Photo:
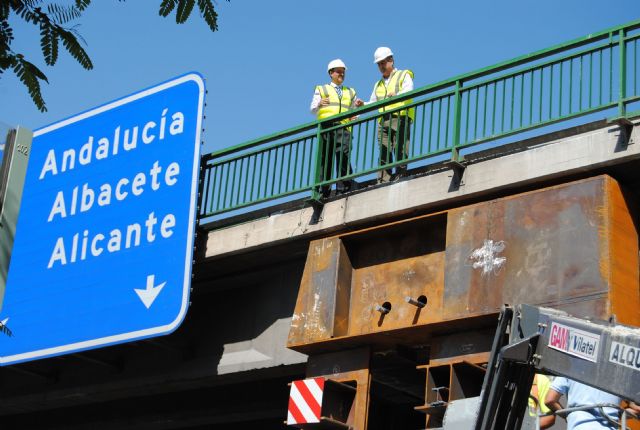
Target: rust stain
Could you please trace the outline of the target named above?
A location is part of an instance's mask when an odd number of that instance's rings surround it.
[[[585,302],[584,311],[600,311],[593,317],[605,318],[612,312],[638,319],[637,305],[634,312],[626,302],[638,304],[638,238],[625,199],[615,181],[605,176],[597,177],[384,225],[312,242],[293,320],[290,338],[291,343],[322,341],[332,336],[358,336],[400,329],[417,330],[426,325],[493,313],[504,303],[559,304],[568,301]],[[608,310],[596,309],[586,304],[601,292],[608,294],[610,305]],[[406,302],[406,297],[427,297],[427,305],[422,310]],[[342,279],[339,291],[327,296],[326,289],[336,289],[336,279]],[[376,309],[386,303],[391,311],[383,315]],[[338,260],[338,248],[345,254]]]
[[[440,321],[442,308],[443,274],[441,270],[444,262],[443,252],[431,254],[354,270],[352,281],[351,312],[349,324],[349,334],[362,334],[382,330],[405,327],[413,325]],[[420,308],[406,302],[405,297],[417,298],[424,295],[427,299],[427,305],[421,312],[417,312]],[[381,319],[381,314],[376,309],[376,305],[381,305],[386,302],[391,305],[391,311]],[[420,314],[416,321],[416,314]]]

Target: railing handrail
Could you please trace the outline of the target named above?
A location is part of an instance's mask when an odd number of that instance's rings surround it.
[[[383,106],[440,90],[454,85],[458,82],[462,82],[476,79],[493,74],[552,55],[602,40],[616,36],[616,33],[622,30],[629,31],[640,28],[640,19],[625,24],[613,27],[544,49],[527,54],[470,72],[458,75],[433,84],[423,86],[412,91],[354,109],[331,117],[331,121],[337,121],[357,115],[361,115],[378,109]],[[236,152],[246,150],[265,143],[291,136],[304,131],[317,128],[319,124],[326,123],[326,120],[317,120],[261,137],[227,148],[211,152],[202,156],[204,162]]]
[[[330,122],[338,122],[344,119],[370,112],[378,109],[384,106],[415,97],[428,93],[431,88],[427,86],[383,100],[375,102],[332,116],[329,119],[317,120],[284,130],[265,136],[251,140],[241,144],[209,153],[202,156],[205,161],[257,146],[272,141],[294,135],[307,130],[317,129],[318,125]],[[403,110],[399,108],[395,110]]]

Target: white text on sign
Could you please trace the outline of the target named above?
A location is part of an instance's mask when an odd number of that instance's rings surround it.
[[[43,181],[76,170],[105,159],[115,157],[152,143],[159,145],[183,133],[185,124],[184,114],[178,111],[168,116],[168,109],[164,108],[158,121],[148,121],[142,126],[134,126],[122,130],[122,126],[117,126],[114,130],[111,138],[101,137],[97,139],[90,135],[79,149],[71,148],[58,152],[53,148],[49,150],[39,175],[39,180]],[[161,187],[170,188],[178,182],[180,174],[180,164],[174,161],[163,165],[156,159],[147,170],[134,172],[117,180],[96,185],[85,181],[56,191],[47,220],[48,223],[61,222],[80,213],[85,213],[125,201],[129,198],[141,197],[145,192],[157,192]],[[167,239],[171,237],[177,222],[175,214],[167,213],[159,217],[152,210],[144,220],[138,219],[124,225],[119,225],[107,231],[93,231],[89,228],[57,236],[46,269],[50,269],[86,260],[91,257],[98,257],[105,252],[112,253],[140,246],[142,242],[152,243],[158,238]]]

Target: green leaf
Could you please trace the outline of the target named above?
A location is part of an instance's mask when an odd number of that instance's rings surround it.
[[[30,6],[24,4],[28,2],[14,1],[16,2],[10,2],[11,7],[15,12],[19,16],[27,23],[35,24],[39,24],[40,14],[40,9],[34,9]]]
[[[13,31],[8,22],[4,21],[0,21],[0,55],[8,53],[11,43],[14,40]]]
[[[0,55],[0,76],[6,70],[10,68],[11,68],[12,64],[11,60],[6,56],[4,56]]]
[[[84,10],[90,5],[91,1],[92,0],[76,0],[75,3],[76,8],[80,11],[82,11]]]
[[[38,68],[30,62],[26,61],[25,67],[26,67],[30,70],[28,71],[39,79],[44,81],[48,83],[48,79],[46,75]]]
[[[195,4],[195,0],[179,0],[179,2],[176,14],[176,23],[181,24],[187,21],[192,11]]]
[[[75,26],[70,28],[67,28],[66,30],[71,32],[76,38],[79,41],[83,44],[86,45],[88,45],[86,41],[82,36],[77,30],[76,28],[78,25]]]
[[[202,16],[212,32],[218,31],[217,20],[218,15],[215,11],[212,0],[198,0],[198,5],[200,10],[201,16]]]
[[[13,0],[14,3],[22,3],[28,7],[34,9],[32,8],[36,8],[39,5],[45,2],[45,0]]]
[[[82,13],[82,9],[74,6],[64,6],[54,3],[47,5],[47,13],[50,19],[54,22],[58,24],[63,24],[67,22],[71,21],[80,17]]]
[[[71,55],[84,68],[88,70],[92,69],[93,65],[88,55],[81,46],[76,37],[73,33],[64,29],[60,27],[55,27],[57,33],[62,40],[63,45]]]
[[[163,0],[160,6],[159,13],[161,16],[165,17],[169,15],[175,7],[178,1],[179,0]]]
[[[50,23],[46,22],[42,22],[40,26],[41,32],[40,30],[41,39],[40,41],[43,54],[46,64],[52,66],[56,63],[58,56],[58,36],[56,32]]]
[[[26,87],[36,107],[42,112],[47,112],[46,105],[42,97],[41,92],[39,79],[46,81],[46,77],[36,66],[24,59],[24,57],[19,54],[14,56],[13,61],[13,70],[18,78]],[[41,78],[45,76],[45,80]]]
[[[10,5],[8,1],[0,1],[0,19],[4,21],[8,19],[10,10]]]

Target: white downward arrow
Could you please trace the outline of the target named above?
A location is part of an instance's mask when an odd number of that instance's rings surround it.
[[[148,275],[146,289],[134,289],[148,310],[149,309],[166,283],[166,281],[154,287],[155,279],[155,275]]]

